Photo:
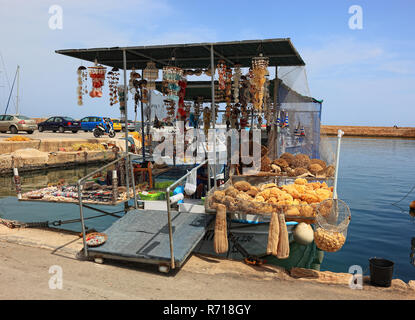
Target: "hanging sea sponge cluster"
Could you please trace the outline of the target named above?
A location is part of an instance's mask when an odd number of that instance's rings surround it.
[[[298,177],[305,177],[307,176],[321,178],[327,178],[334,177],[335,169],[333,165],[327,165],[326,162],[320,159],[311,159],[307,154],[300,154],[294,155],[290,153],[283,153],[280,157],[272,161],[266,156],[262,156],[261,161],[261,172],[271,172],[281,176]]]
[[[210,196],[209,202],[212,207],[215,203],[224,204],[229,211],[257,214],[269,214],[284,209],[286,216],[299,217],[315,217],[317,210],[317,206],[323,201],[332,198],[333,187],[329,187],[325,182],[309,182],[305,179],[299,178],[292,184],[284,185],[280,187],[273,183],[268,183],[256,186],[252,186],[248,181],[238,181],[223,190],[217,190]],[[331,209],[326,207],[318,209],[322,211]]]

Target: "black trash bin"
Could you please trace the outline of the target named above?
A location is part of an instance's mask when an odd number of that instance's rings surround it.
[[[386,259],[380,258],[369,258],[370,268],[370,280],[372,285],[377,286],[386,287],[390,287],[392,279],[394,262]]]

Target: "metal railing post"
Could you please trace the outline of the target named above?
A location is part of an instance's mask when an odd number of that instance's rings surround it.
[[[166,197],[167,211],[168,217],[169,239],[170,246],[171,262],[171,268],[174,269],[175,267],[174,255],[173,240],[172,228],[171,217],[171,207],[170,194],[170,190],[174,189],[177,185],[185,179],[191,174],[193,170],[197,170],[205,164],[208,163],[208,159],[206,160],[205,160],[200,164],[196,167],[191,170],[186,174],[182,177],[166,188]],[[207,180],[210,180],[210,176],[209,179]]]
[[[82,186],[80,182],[78,180],[78,198],[80,211],[80,215],[82,230],[83,239],[84,251],[85,258],[89,257],[88,256],[87,246],[86,239],[86,235],[84,219],[83,213],[82,200]]]
[[[175,269],[175,264],[174,253],[173,242],[172,225],[171,221],[170,194],[170,188],[169,186],[166,190],[166,196],[167,210],[168,218],[169,238],[170,252],[171,258],[171,262],[170,260],[171,268],[174,269]]]
[[[132,184],[134,200],[134,206],[136,210],[138,208],[137,201],[136,187],[135,182],[135,178],[131,155],[128,155],[129,162],[131,173],[132,180]]]

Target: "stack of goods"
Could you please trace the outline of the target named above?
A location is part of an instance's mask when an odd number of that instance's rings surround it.
[[[102,97],[103,93],[102,92],[102,88],[104,84],[105,76],[106,72],[106,68],[100,65],[96,65],[92,67],[88,67],[89,73],[89,75],[92,80],[92,89],[90,93],[91,98],[92,97]]]
[[[118,186],[117,192],[112,193],[113,185],[102,185],[92,181],[87,181],[82,188],[82,201],[86,203],[111,203],[119,201],[124,201],[133,196],[133,191],[131,187],[130,194],[128,197],[125,186]],[[50,186],[41,189],[28,192],[22,194],[22,200],[39,200],[49,202],[78,202],[78,189],[77,185],[61,184]],[[116,200],[113,199],[113,194],[117,194],[118,196]]]
[[[21,136],[14,136],[9,138],[3,139],[6,141],[31,141],[31,139],[27,137]]]
[[[271,215],[267,248],[267,254],[271,254],[276,256],[280,259],[285,259],[289,257],[290,252],[288,234],[286,224],[286,218],[291,220],[302,221],[309,223],[314,221],[320,203],[330,201],[333,195],[332,187],[328,187],[326,183],[314,182],[309,183],[304,179],[299,178],[292,184],[279,187],[274,183],[265,183],[254,186],[246,181],[238,181],[221,190],[214,191],[208,198],[207,204],[209,208],[216,209],[215,233],[214,240],[214,248],[216,253],[223,253],[228,251],[226,225],[226,212],[233,212],[264,215]],[[324,243],[332,244],[332,240],[326,238]]]
[[[248,181],[239,181],[222,190],[216,190],[209,198],[208,202],[211,207],[215,203],[224,204],[230,212],[234,212],[269,215],[273,212],[279,212],[284,211],[286,215],[295,218],[311,218],[315,217],[318,204],[323,201],[332,197],[333,187],[329,187],[325,182],[307,182],[307,179],[297,178],[293,184],[284,185],[279,187],[274,183],[267,183],[256,186],[252,186]]]
[[[101,144],[97,143],[76,143],[72,145],[72,149],[76,151],[90,150],[95,151],[102,151],[106,150],[105,146]]]
[[[330,178],[334,176],[335,170],[334,165],[327,165],[326,162],[320,159],[311,159],[308,155],[304,154],[300,154],[294,155],[290,153],[283,153],[279,158],[272,161],[265,155],[261,160],[261,162],[266,162],[270,164],[270,167],[261,165],[261,171],[271,172],[277,175],[293,177],[307,177],[326,178]]]

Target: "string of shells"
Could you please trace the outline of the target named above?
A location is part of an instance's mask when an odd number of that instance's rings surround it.
[[[87,86],[87,71],[86,67],[82,66],[80,66],[77,70],[78,80],[77,93],[78,101],[78,105],[81,106],[83,105],[83,95],[88,93]]]
[[[118,68],[114,67],[112,70],[107,73],[109,86],[110,106],[114,106],[113,105],[118,103],[118,85],[119,81],[120,73]]]

